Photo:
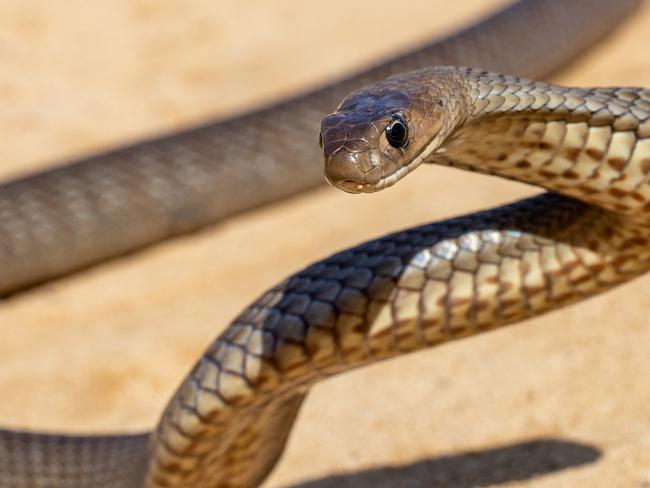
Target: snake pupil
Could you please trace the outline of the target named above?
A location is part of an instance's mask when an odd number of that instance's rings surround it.
[[[405,146],[408,141],[408,127],[402,116],[395,114],[392,121],[386,129],[386,134],[388,141],[393,147],[400,148]]]

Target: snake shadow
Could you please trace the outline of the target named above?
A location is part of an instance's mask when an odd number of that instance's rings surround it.
[[[328,476],[287,486],[284,488],[354,488],[437,487],[464,488],[483,487],[521,481],[567,469],[594,463],[601,457],[602,451],[594,446],[567,440],[551,438],[541,438],[495,448],[471,451],[428,459],[409,464],[397,466],[387,466]]]

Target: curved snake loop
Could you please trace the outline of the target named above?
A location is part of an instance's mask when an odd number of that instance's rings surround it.
[[[308,387],[325,377],[380,360],[501,327],[599,293],[649,270],[650,260],[650,90],[639,88],[569,88],[467,68],[439,67],[401,74],[354,92],[320,125],[326,175],[332,183],[347,191],[373,192],[390,186],[423,163],[443,164],[506,177],[546,187],[552,192],[492,210],[399,232],[342,252],[307,268],[270,290],[248,307],[206,351],[166,410],[155,437],[164,440],[153,453],[152,471],[158,483],[255,486],[274,464]],[[409,143],[394,148],[386,135],[396,113],[408,125]]]

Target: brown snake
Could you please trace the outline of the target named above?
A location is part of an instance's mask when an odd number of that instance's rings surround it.
[[[276,463],[307,389],[322,378],[396,355],[499,327],[592,295],[644,272],[649,267],[650,161],[650,91],[637,88],[567,88],[465,68],[430,68],[393,77],[353,93],[320,125],[328,180],[346,191],[374,191],[390,186],[423,162],[451,165],[529,182],[556,192],[480,213],[407,230],[343,251],[288,278],[249,306],[207,350],[171,400],[151,440],[144,435],[88,438],[0,432],[0,480],[3,486],[120,486],[249,487],[258,485]],[[194,228],[227,212],[273,199],[311,184],[310,175],[276,192],[272,183],[300,163],[289,160],[285,168],[264,160],[264,148],[246,146],[246,153],[233,142],[247,126],[292,114],[302,121],[332,102],[333,94],[409,66],[400,61],[319,92],[221,126],[199,129],[168,140],[153,142],[9,184],[0,193],[0,211],[28,218],[0,221],[11,242],[4,247],[12,259],[0,258],[9,271],[0,288],[7,292],[171,234]],[[215,141],[220,152],[238,161],[253,153],[260,158],[254,179],[274,174],[260,198],[244,192],[224,210],[203,183],[209,172],[187,153],[194,144],[203,149]],[[79,261],[71,266],[67,253],[38,254],[37,247],[57,242],[57,228],[39,196],[50,191],[64,199],[58,215],[66,232],[78,224],[90,238],[63,242],[78,250]],[[138,210],[152,213],[150,225],[134,230],[117,184],[130,157],[144,165],[129,169],[139,175],[146,190],[133,203]],[[114,230],[124,229],[134,239],[93,247],[93,212],[103,215]],[[88,182],[107,191],[102,203],[84,192]],[[33,252],[44,270],[33,274],[34,263],[15,254]],[[236,181],[232,168],[217,166],[217,178]],[[530,72],[548,70],[550,61],[532,60]],[[174,186],[181,180],[196,193],[185,193]],[[541,32],[550,26],[541,22],[533,27]]]

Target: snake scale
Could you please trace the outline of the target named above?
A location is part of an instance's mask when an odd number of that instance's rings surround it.
[[[639,88],[568,88],[467,68],[425,68],[377,81],[394,73],[439,63],[471,64],[531,76],[544,74],[608,29],[637,3],[528,1],[515,4],[470,30],[334,85],[255,113],[117,151],[6,184],[0,188],[0,229],[2,233],[0,292],[7,293],[157,240],[195,228],[226,215],[315,185],[314,154],[319,151],[309,121],[331,110],[343,95],[357,88],[320,124],[326,176],[332,184],[350,192],[373,192],[390,186],[423,163],[437,163],[511,178],[545,187],[552,192],[503,207],[406,230],[345,250],[302,270],[263,294],[236,318],[205,352],[171,399],[153,435],[80,437],[0,431],[0,485],[12,487],[127,487],[152,486],[199,487],[250,487],[259,485],[278,460],[308,387],[321,379],[372,362],[500,327],[598,293],[646,271],[650,264],[650,91]],[[293,136],[289,139],[269,142],[269,131]],[[246,172],[232,161],[247,161]]]

